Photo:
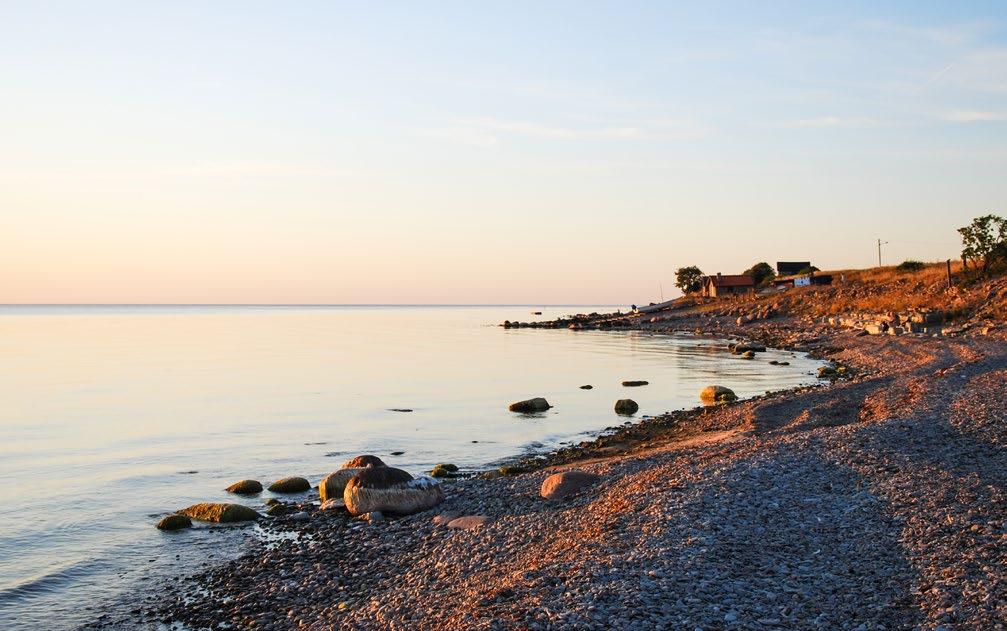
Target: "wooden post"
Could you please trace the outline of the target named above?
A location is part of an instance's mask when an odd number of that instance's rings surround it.
[[[947,278],[948,288],[950,289],[952,286],[951,265],[950,260],[949,258],[946,263],[947,267]]]

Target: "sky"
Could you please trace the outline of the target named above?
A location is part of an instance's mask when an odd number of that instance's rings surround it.
[[[989,211],[1007,216],[1007,5],[1002,2],[705,2],[160,2],[0,2],[0,303],[306,303],[631,304],[672,297],[675,268],[695,264],[708,273],[739,273],[757,261],[810,260],[823,269],[875,266],[879,237],[886,265],[911,259],[942,260],[961,252],[956,228]]]

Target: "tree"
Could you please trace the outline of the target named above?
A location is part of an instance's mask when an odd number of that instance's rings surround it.
[[[698,291],[702,286],[703,272],[696,266],[680,267],[676,272],[676,281],[675,285],[686,294]]]
[[[813,266],[806,267],[798,271],[796,275],[805,275],[812,274],[816,272],[820,271],[818,267],[811,265]]]
[[[754,265],[743,273],[752,277],[756,286],[766,286],[776,275],[775,270],[767,262],[761,262]]]
[[[962,238],[963,249],[961,255],[966,268],[971,264],[983,275],[987,274],[992,264],[997,261],[1007,259],[1007,219],[991,214],[975,218],[970,225],[957,229]]]

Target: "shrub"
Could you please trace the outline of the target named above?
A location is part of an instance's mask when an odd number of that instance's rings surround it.
[[[900,272],[915,272],[924,269],[925,265],[923,262],[915,260],[907,260],[897,266],[896,270]]]

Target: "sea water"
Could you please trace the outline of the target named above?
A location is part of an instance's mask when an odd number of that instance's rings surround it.
[[[258,536],[256,529],[197,529],[174,533],[159,532],[153,525],[168,512],[202,501],[238,501],[260,509],[270,493],[246,499],[229,495],[222,489],[241,478],[254,478],[264,483],[295,474],[316,482],[351,456],[368,453],[417,475],[444,461],[474,471],[523,453],[549,450],[626,421],[612,411],[615,400],[631,397],[641,405],[636,418],[699,405],[698,392],[710,383],[727,385],[742,397],[814,382],[815,360],[772,349],[749,362],[727,353],[725,342],[688,335],[500,328],[501,321],[547,319],[567,314],[612,311],[611,307],[257,306],[0,306],[0,595],[0,628],[70,628],[95,618],[130,594],[144,593],[218,559],[240,553],[245,538]],[[524,416],[506,410],[511,401],[543,396],[555,407],[540,415]],[[648,380],[649,386],[621,387],[622,380]],[[770,359],[790,361],[790,366],[768,366]]]

